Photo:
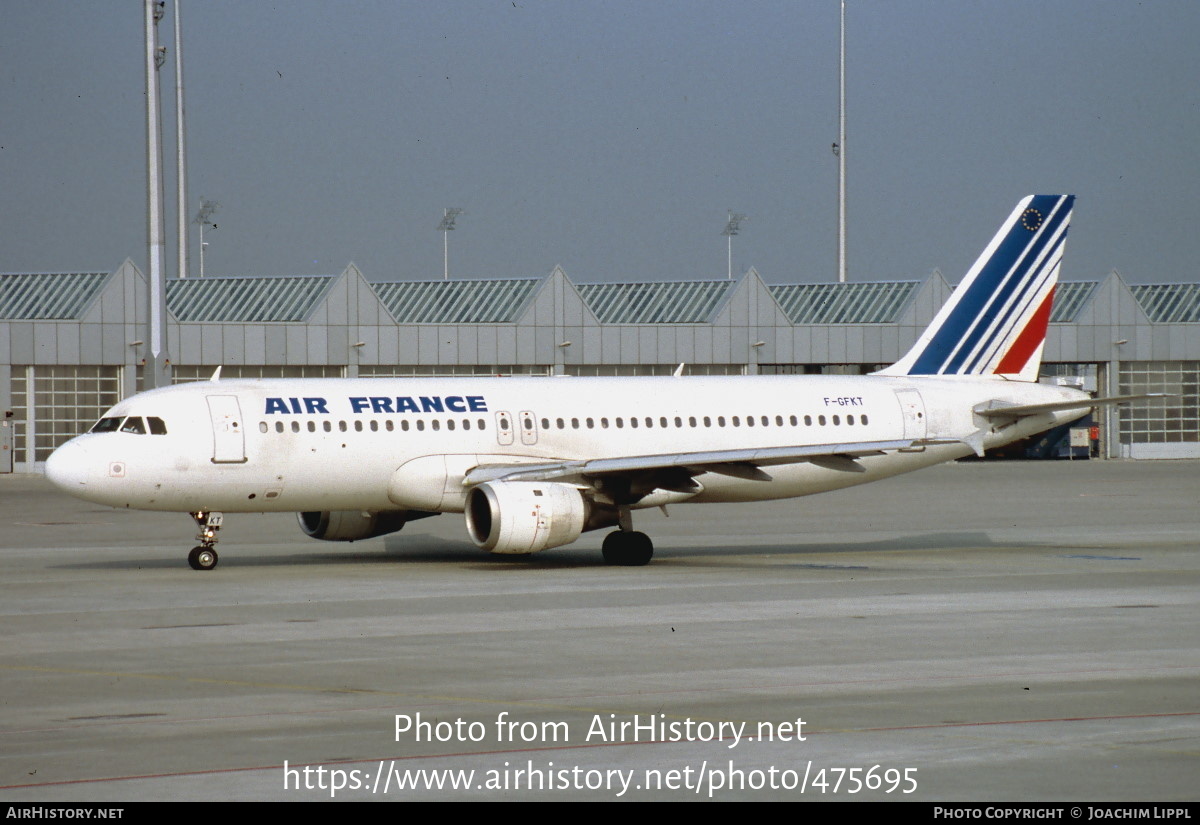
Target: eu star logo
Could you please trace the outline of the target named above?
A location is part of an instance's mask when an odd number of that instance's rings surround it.
[[[1042,223],[1043,217],[1040,211],[1034,208],[1028,208],[1023,213],[1021,218],[1022,224],[1028,231],[1036,231]]]

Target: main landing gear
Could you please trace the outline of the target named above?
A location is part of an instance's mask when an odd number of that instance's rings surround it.
[[[644,533],[637,531],[614,531],[606,536],[602,545],[602,552],[605,562],[610,565],[629,566],[643,566],[649,563],[653,555],[653,545],[651,539]]]
[[[223,520],[223,514],[216,512],[196,511],[190,513],[200,531],[197,537],[201,544],[192,549],[188,555],[188,563],[195,571],[211,570],[218,564],[218,555],[215,549],[217,541],[217,535]]]
[[[643,566],[649,563],[653,555],[653,545],[651,540],[646,534],[632,529],[632,518],[628,507],[619,507],[618,512],[618,521],[620,529],[607,535],[602,543],[602,554],[606,564],[622,566]]]

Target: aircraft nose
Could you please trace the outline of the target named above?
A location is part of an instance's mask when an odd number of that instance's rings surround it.
[[[46,478],[61,490],[73,495],[78,495],[86,489],[88,464],[83,446],[74,441],[70,441],[53,451],[44,464]]]

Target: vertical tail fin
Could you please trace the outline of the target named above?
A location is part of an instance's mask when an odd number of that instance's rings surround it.
[[[910,351],[895,364],[881,371],[884,375],[994,375],[1036,382],[1074,198],[1069,195],[1050,196],[1038,195],[1022,199]]]

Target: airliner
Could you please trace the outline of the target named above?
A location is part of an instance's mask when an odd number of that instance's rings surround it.
[[[44,465],[50,482],[75,497],[118,508],[187,512],[197,523],[199,544],[187,556],[192,569],[209,571],[217,565],[216,541],[225,513],[297,512],[301,531],[316,540],[351,541],[391,534],[417,518],[462,512],[470,540],[491,553],[528,554],[572,543],[585,531],[616,527],[603,541],[602,558],[611,565],[645,565],[653,558],[652,540],[632,527],[634,511],[685,503],[744,502],[797,497],[867,483],[964,457],[1035,435],[1085,415],[1098,402],[1077,389],[1036,383],[1074,196],[1028,196],[1019,203],[910,351],[891,367],[866,376],[396,378],[392,379],[219,379],[171,386],[140,393],[116,404],[88,431],[59,447]]]

